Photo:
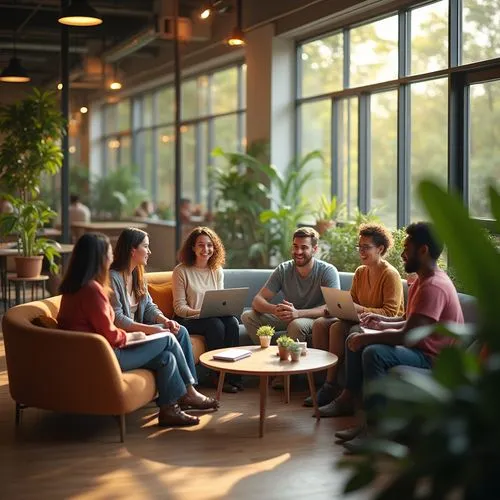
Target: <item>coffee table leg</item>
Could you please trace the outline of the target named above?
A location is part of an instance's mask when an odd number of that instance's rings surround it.
[[[222,391],[224,384],[225,377],[225,373],[224,371],[220,371],[219,376],[217,390],[216,395],[216,399],[219,400],[220,400]]]
[[[290,377],[289,375],[285,375],[284,378],[284,400],[285,404],[289,404],[290,400]]]
[[[317,402],[316,391],[315,387],[313,373],[308,371],[307,375],[309,386],[311,396],[313,404],[314,410],[314,414],[317,420],[321,419],[320,418],[319,410]]]
[[[259,437],[263,438],[264,432],[264,427],[266,415],[266,410],[268,387],[268,376],[260,376],[260,412],[259,433]]]

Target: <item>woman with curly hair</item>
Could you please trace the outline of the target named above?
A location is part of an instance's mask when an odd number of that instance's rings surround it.
[[[372,312],[392,317],[402,316],[404,312],[404,298],[401,277],[398,271],[383,258],[394,242],[390,231],[381,224],[370,223],[361,225],[359,229],[359,239],[357,247],[362,265],[356,269],[350,291],[357,314]],[[328,370],[326,381],[318,392],[318,403],[320,407],[320,415],[324,417],[345,416],[353,414],[354,410],[354,402],[346,398],[334,398],[341,392],[337,382],[338,367],[343,365],[346,338],[352,331],[359,331],[359,325],[351,322],[330,317],[325,310],[325,316],[316,320],[313,325],[312,338],[313,347],[331,352],[339,357],[339,363]],[[313,404],[311,398],[306,398],[304,404],[308,406]]]
[[[207,290],[224,289],[224,276],[222,267],[225,262],[225,249],[218,235],[211,229],[207,227],[196,227],[188,235],[179,253],[180,264],[173,270],[173,304],[176,320],[187,328],[190,334],[202,335],[205,339],[208,351],[227,347],[234,347],[239,345],[239,323],[237,318],[233,316],[203,318],[199,318],[204,295]],[[223,392],[236,392],[242,389],[242,385],[238,376],[227,377]]]

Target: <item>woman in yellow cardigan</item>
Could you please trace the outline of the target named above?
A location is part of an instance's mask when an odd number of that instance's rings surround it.
[[[379,224],[362,224],[359,230],[359,236],[358,249],[362,265],[356,269],[350,291],[356,310],[360,314],[364,312],[372,312],[388,316],[402,316],[404,312],[404,302],[403,289],[399,272],[383,258],[392,245],[393,241],[391,233],[383,226]],[[319,318],[313,323],[312,338],[313,347],[331,352],[339,357],[339,363],[328,370],[326,381],[317,394],[321,417],[350,415],[353,411],[350,404],[343,407],[331,404],[340,391],[337,381],[337,375],[339,368],[343,363],[345,340],[350,332],[359,330],[359,325],[351,322],[329,317],[325,310],[325,317]],[[307,398],[303,404],[312,406],[312,398]]]

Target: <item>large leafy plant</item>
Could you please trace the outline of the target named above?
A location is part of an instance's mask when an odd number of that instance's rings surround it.
[[[31,257],[39,255],[44,255],[47,259],[49,263],[51,272],[56,274],[59,268],[55,261],[55,257],[61,256],[57,249],[58,243],[45,238],[37,237],[37,231],[52,220],[57,214],[49,208],[47,204],[39,200],[35,200],[26,202],[21,199],[8,195],[3,195],[13,206],[15,212],[0,214],[0,233],[4,235],[15,233],[19,235],[18,245],[19,255],[26,257]]]
[[[54,175],[62,166],[62,154],[59,143],[63,133],[64,120],[56,104],[54,94],[50,92],[44,92],[34,89],[31,95],[20,101],[10,105],[0,107],[0,132],[3,137],[0,152],[0,181],[11,194],[16,194],[25,202],[38,195],[42,174]]]
[[[500,302],[500,252],[477,222],[469,218],[467,211],[458,196],[446,192],[432,182],[423,182],[418,189],[422,200],[440,236],[446,244],[452,256],[456,273],[477,300],[480,314],[478,325],[439,326],[441,333],[463,339],[477,338],[480,345],[487,346],[489,358],[481,364],[476,353],[457,344],[442,350],[430,375],[410,371],[399,377],[387,376],[373,384],[369,391],[384,394],[390,401],[379,421],[376,436],[366,444],[365,459],[353,465],[356,471],[347,484],[346,491],[352,491],[368,484],[377,477],[380,461],[374,460],[374,456],[381,452],[394,458],[397,468],[391,482],[375,496],[381,499],[442,499],[458,489],[466,499],[500,499],[500,489],[497,476],[500,469],[500,400],[498,390],[500,383],[500,340],[498,321],[498,306]],[[500,195],[491,187],[489,193],[493,215],[496,220],[496,231],[500,233]],[[429,327],[410,332],[409,341],[416,341],[430,333]],[[395,435],[404,436],[403,445],[393,439]],[[418,486],[426,486],[417,494]]]
[[[125,216],[131,216],[142,201],[149,197],[148,193],[141,188],[139,180],[134,174],[132,169],[126,168],[122,168],[113,171],[93,182],[91,188],[91,205],[94,212],[99,216],[106,218],[110,217],[119,219]]]

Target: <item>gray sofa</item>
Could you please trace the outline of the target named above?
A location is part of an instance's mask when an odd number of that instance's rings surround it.
[[[264,285],[271,274],[273,269],[260,269],[256,270],[248,269],[224,269],[224,284],[226,288],[249,287],[249,291],[245,307],[250,309],[253,298]],[[476,299],[469,295],[459,293],[460,302],[466,323],[476,323],[478,318],[477,305]],[[340,272],[341,290],[350,290],[354,273]],[[247,334],[244,326],[240,324],[240,345],[247,345],[251,344],[251,340]],[[405,302],[407,298],[407,285],[406,280],[403,280]],[[281,298],[279,295],[275,298],[274,302],[278,302]]]

